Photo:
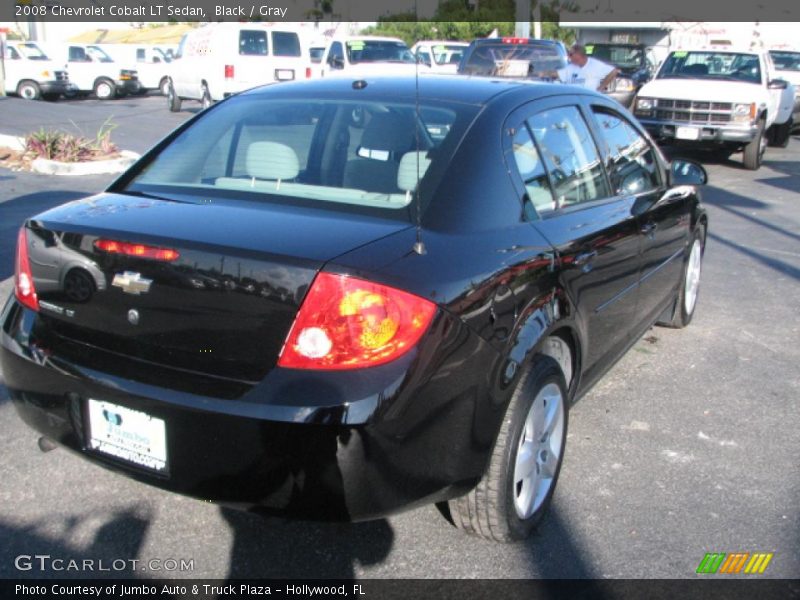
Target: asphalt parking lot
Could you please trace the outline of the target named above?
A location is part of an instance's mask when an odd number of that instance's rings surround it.
[[[133,577],[444,578],[692,578],[706,552],[774,552],[765,577],[800,578],[800,276],[800,136],[795,136],[787,149],[770,148],[758,173],[742,170],[739,157],[706,165],[710,181],[703,194],[711,221],[699,301],[693,324],[683,331],[654,328],[572,409],[565,461],[550,515],[530,541],[503,546],[468,537],[451,526],[433,505],[374,522],[354,524],[309,523],[262,518],[163,492],[105,471],[62,450],[40,453],[36,435],[17,418],[5,389],[0,385],[0,500],[0,577],[128,576]],[[21,134],[41,126],[71,128],[71,121],[89,135],[111,115],[117,144],[140,153],[193,113],[168,113],[163,97],[150,96],[109,102],[91,100],[30,104],[16,99],[0,99],[0,133]],[[16,230],[24,218],[61,202],[101,190],[113,177],[57,178],[0,169],[0,278],[3,297],[9,293]],[[14,566],[18,556],[39,554],[67,560],[125,561],[121,571],[84,573]],[[193,561],[192,571],[147,570],[170,559]]]

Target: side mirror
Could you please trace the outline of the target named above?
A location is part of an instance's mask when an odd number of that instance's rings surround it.
[[[670,186],[689,185],[703,185],[707,183],[708,177],[706,170],[700,164],[690,160],[684,159],[676,159],[672,161],[670,169]]]
[[[788,85],[787,81],[780,79],[770,80],[768,85],[768,89],[779,90],[785,90]]]
[[[335,69],[344,69],[344,61],[342,57],[331,56],[328,62],[331,67]]]

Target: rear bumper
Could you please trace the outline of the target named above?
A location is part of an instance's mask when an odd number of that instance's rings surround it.
[[[126,93],[133,94],[139,93],[142,89],[141,82],[137,79],[120,79],[115,82],[118,89]]]
[[[36,432],[100,465],[163,489],[248,510],[309,519],[362,520],[387,515],[412,506],[441,500],[464,493],[482,474],[503,412],[489,400],[485,373],[496,352],[452,318],[441,313],[417,351],[365,374],[304,372],[274,368],[262,383],[238,399],[213,398],[133,381],[60,360],[36,343],[37,314],[11,300],[4,311],[0,336],[0,361],[11,399],[21,419]],[[168,473],[158,474],[89,448],[87,403],[90,397],[142,412],[165,422]],[[434,377],[451,363],[474,377]],[[436,360],[422,360],[428,352],[436,352]]]

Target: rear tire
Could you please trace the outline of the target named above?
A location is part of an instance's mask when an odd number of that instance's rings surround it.
[[[165,77],[160,82],[159,87],[160,93],[164,96],[168,96],[169,93],[170,81],[169,79]]]
[[[449,501],[448,505],[453,522],[460,529],[490,540],[508,542],[526,538],[543,517],[552,499],[563,459],[567,433],[567,390],[563,374],[557,362],[550,357],[538,355],[523,371],[508,407],[485,474],[476,487],[465,496]]]
[[[761,165],[766,146],[764,126],[764,119],[759,121],[758,131],[755,138],[745,146],[744,151],[743,164],[745,169],[750,170],[758,170]]]
[[[182,101],[175,91],[174,86],[170,81],[167,97],[167,101],[170,112],[180,112],[182,104]]]
[[[101,100],[110,100],[115,98],[117,94],[116,86],[111,80],[104,78],[96,81],[94,87],[94,92],[96,97]]]
[[[689,253],[686,260],[680,287],[676,296],[676,302],[671,319],[667,321],[659,321],[658,324],[667,327],[678,329],[688,326],[692,320],[695,311],[700,282],[705,241],[705,231],[703,225],[697,225],[688,249]]]
[[[38,100],[41,96],[41,89],[37,82],[29,80],[24,80],[19,83],[17,87],[17,94],[22,98],[26,100]]]

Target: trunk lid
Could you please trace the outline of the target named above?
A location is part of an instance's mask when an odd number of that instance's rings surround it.
[[[314,276],[327,260],[409,226],[405,223],[358,215],[245,202],[228,204],[171,201],[114,194],[101,194],[48,211],[28,221],[28,246],[32,275],[40,302],[41,328],[54,353],[70,344],[101,350],[105,367],[114,357],[242,382],[259,382],[274,365],[292,322]],[[97,247],[100,240],[173,250],[180,256],[169,260],[105,251]]]

